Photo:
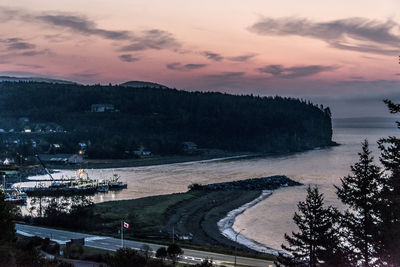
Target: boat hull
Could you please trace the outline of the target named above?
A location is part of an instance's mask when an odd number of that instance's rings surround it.
[[[66,187],[68,188],[36,188],[29,190],[25,190],[25,193],[29,196],[63,196],[82,195],[91,195],[96,193],[97,192],[97,188],[93,187],[89,188],[70,188]]]

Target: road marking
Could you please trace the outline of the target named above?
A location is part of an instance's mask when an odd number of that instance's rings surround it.
[[[34,226],[26,225],[21,225],[17,224],[16,227],[24,230],[25,227],[25,230],[30,230],[32,231],[33,229],[38,230],[47,231],[51,231],[54,235],[54,233],[65,234],[65,233],[69,234],[72,232],[68,231],[67,231],[55,229],[43,227]],[[73,233],[83,237],[89,236],[90,235],[79,233]],[[45,233],[41,232],[33,232],[37,234],[41,234],[45,235]]]
[[[109,237],[94,236],[92,237],[85,238],[85,241],[90,241],[103,240],[108,238]]]
[[[203,261],[203,259],[201,258],[197,258],[190,256],[184,256],[182,257],[186,260],[199,261]]]
[[[29,237],[33,237],[34,235],[28,233],[18,230],[17,229],[16,233],[21,235]]]

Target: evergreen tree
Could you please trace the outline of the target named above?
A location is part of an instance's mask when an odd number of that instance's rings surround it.
[[[175,266],[179,256],[183,255],[184,252],[177,244],[173,243],[174,244],[170,244],[167,249],[167,253],[170,260],[171,259],[173,266]]]
[[[290,246],[282,245],[283,249],[291,253],[293,257],[290,257],[280,254],[277,261],[285,266],[334,266],[341,263],[341,259],[339,245],[339,238],[335,227],[337,215],[337,211],[331,207],[324,208],[324,199],[323,194],[320,194],[317,187],[312,188],[309,186],[307,190],[307,197],[305,201],[298,203],[299,212],[295,212],[293,219],[297,225],[300,231],[296,233],[292,232],[292,236],[285,234],[285,238]]]
[[[13,221],[14,216],[15,212],[14,208],[10,205],[10,203],[5,201],[5,196],[4,192],[0,189],[0,230],[1,228],[0,235],[0,241],[3,242],[11,242],[15,241],[16,237],[15,230],[15,225]]]
[[[112,267],[126,267],[133,266],[142,267],[146,266],[146,259],[143,257],[136,251],[130,248],[119,248],[114,254],[114,255],[109,258],[107,264]]]
[[[165,247],[159,247],[161,248],[157,249],[156,254],[155,256],[160,259],[161,259],[163,263],[165,259],[168,255],[167,250]]]
[[[386,262],[388,266],[400,266],[400,139],[393,136],[392,136],[379,140],[378,144],[381,150],[381,155],[380,160],[385,169],[386,173],[385,177],[386,184],[382,193],[383,204],[381,208],[381,213],[382,223],[381,227],[382,231],[382,240],[383,248],[381,254],[381,258]],[[387,100],[385,101],[391,113],[400,113],[400,105]],[[398,128],[400,128],[400,122],[397,122]]]
[[[371,266],[376,263],[380,246],[378,225],[380,221],[379,216],[380,195],[383,181],[381,177],[381,171],[379,167],[373,164],[373,158],[369,149],[368,142],[366,139],[362,144],[362,151],[359,155],[359,161],[351,166],[352,175],[349,175],[341,179],[341,187],[337,187],[337,194],[340,200],[350,208],[343,215],[342,224],[343,230],[345,234],[347,246],[350,252],[348,256],[353,265]]]

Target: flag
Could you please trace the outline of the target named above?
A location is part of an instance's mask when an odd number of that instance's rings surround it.
[[[120,223],[122,223],[122,227],[127,228],[125,229],[130,229],[130,225],[127,223],[123,221]]]

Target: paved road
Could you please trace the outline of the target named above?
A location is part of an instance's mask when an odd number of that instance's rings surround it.
[[[121,240],[116,238],[103,236],[98,236],[73,232],[40,227],[20,224],[16,224],[17,233],[26,236],[39,236],[43,238],[48,237],[52,240],[60,244],[64,244],[72,238],[85,238],[85,245],[91,247],[113,251],[121,248]],[[233,266],[234,256],[209,252],[188,249],[184,249],[184,253],[182,260],[193,263],[197,262],[198,263],[206,259],[212,259],[214,263],[219,264],[229,265]],[[242,257],[237,257],[237,264],[242,265],[258,267],[270,267],[274,266],[273,262],[264,260]],[[138,250],[145,244],[151,247],[151,249],[155,251],[163,245],[127,240],[124,240],[124,247],[127,247]]]

